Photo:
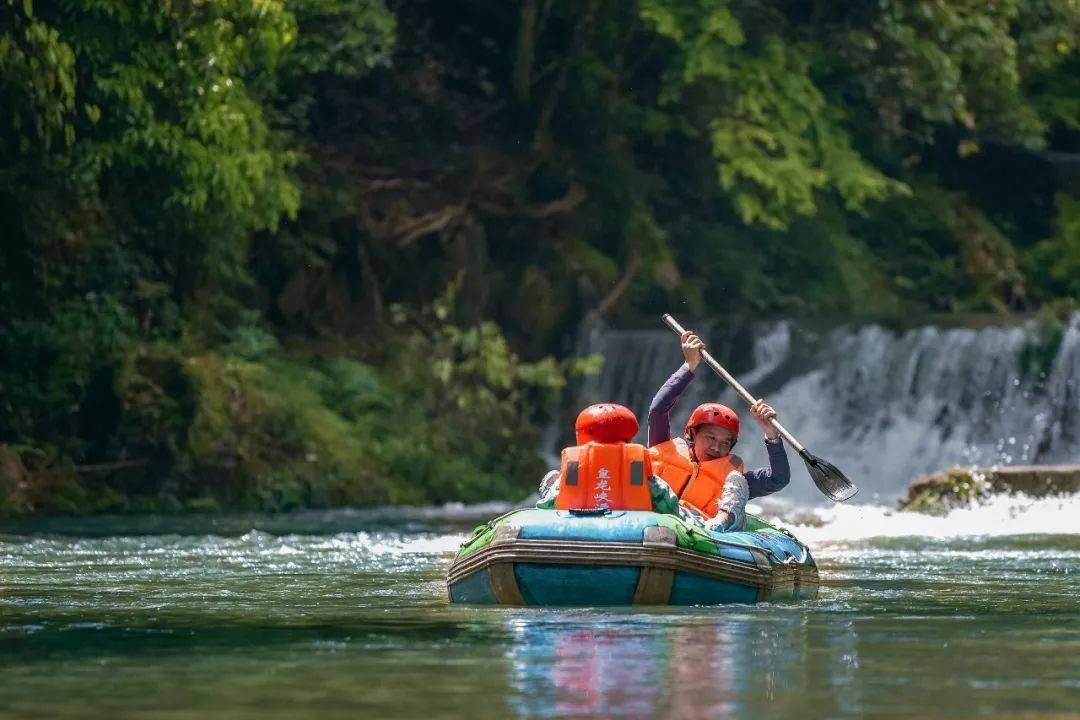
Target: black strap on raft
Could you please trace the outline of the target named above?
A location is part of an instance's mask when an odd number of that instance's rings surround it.
[[[576,461],[571,461],[567,463],[565,483],[568,486],[578,486],[579,470],[579,463]]]
[[[605,507],[599,507],[597,508],[584,508],[570,509],[569,511],[571,515],[578,516],[590,517],[607,515],[611,512],[609,508]]]

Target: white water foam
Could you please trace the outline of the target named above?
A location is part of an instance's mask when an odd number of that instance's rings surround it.
[[[326,536],[292,534],[283,536],[266,536],[260,545],[269,552],[282,555],[329,551],[350,553],[363,557],[390,557],[417,554],[442,554],[456,551],[467,537],[464,533],[435,534],[431,533],[414,533],[390,531],[358,531]],[[238,544],[249,543],[254,533],[249,533],[241,538],[224,541]]]
[[[880,505],[838,505],[806,509],[796,514],[785,513],[790,520],[779,519],[777,524],[790,530],[802,541],[813,547],[820,544],[841,543],[879,538],[895,538],[910,537],[938,539],[1032,535],[1080,535],[1080,495],[1053,497],[997,496],[983,504],[956,509],[943,516],[934,516],[913,512],[899,511],[894,508]]]
[[[468,535],[460,533],[435,535],[431,534],[414,535],[391,533],[376,533],[361,532],[353,534],[340,535],[336,537],[350,544],[360,544],[365,552],[376,555],[434,554],[456,552]]]

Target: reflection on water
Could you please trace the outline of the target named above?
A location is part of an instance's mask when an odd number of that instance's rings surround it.
[[[671,631],[667,678],[670,689],[668,717],[692,719],[729,716],[737,709],[732,686],[738,681],[734,676],[739,666],[736,655],[745,647],[745,626],[732,628],[720,623],[709,623],[690,628],[680,627]]]
[[[514,643],[511,651],[516,708],[522,717],[609,716],[645,717],[653,715],[660,704],[666,671],[669,664],[669,646],[663,635],[612,626],[581,627],[581,616],[566,618],[572,625],[515,623]]]
[[[520,705],[521,714],[547,715],[582,714],[606,707],[615,715],[624,714],[627,707],[636,703],[633,695],[639,686],[631,685],[623,695],[618,691],[632,673],[610,655],[611,637],[582,630],[550,631],[547,627],[521,627],[515,641],[514,663],[516,687],[525,702]],[[625,659],[632,663],[635,659],[632,644]]]
[[[951,524],[863,507],[858,517],[824,515],[795,533],[811,538],[824,577],[821,600],[792,604],[709,608],[541,609],[473,608],[449,605],[443,579],[452,554],[473,520],[462,513],[391,516],[327,514],[328,533],[313,532],[319,515],[301,516],[299,528],[278,517],[254,530],[239,518],[219,519],[216,532],[173,519],[167,533],[134,534],[123,525],[83,524],[76,535],[58,534],[58,528],[0,527],[0,589],[0,717],[136,717],[205,718],[539,718],[859,717],[878,714],[914,714],[929,717],[985,715],[1060,716],[1075,712],[1080,691],[1080,529],[1063,526],[1071,501],[956,516]],[[1010,535],[1002,521],[1035,513],[1048,535]]]
[[[719,618],[677,613],[648,618],[631,614],[598,622],[595,617],[568,614],[559,622],[511,622],[514,641],[510,651],[514,707],[520,717],[652,717],[690,720],[751,715],[766,710],[799,713],[802,700],[810,695],[810,683],[824,683],[825,695],[831,695],[830,711],[861,713],[853,670],[858,664],[853,632],[827,633],[825,665],[819,668],[810,659],[822,649],[810,642],[805,611],[766,620],[737,612]]]

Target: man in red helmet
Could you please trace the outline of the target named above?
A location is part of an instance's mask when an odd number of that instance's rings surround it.
[[[761,399],[751,409],[751,415],[763,429],[771,467],[746,471],[740,458],[731,452],[739,436],[739,418],[733,410],[717,403],[705,403],[692,412],[681,438],[672,438],[669,413],[694,376],[694,371],[700,362],[704,344],[696,334],[688,330],[680,339],[685,362],[660,388],[650,405],[648,442],[653,456],[654,470],[685,503],[702,512],[709,520],[710,528],[729,531],[741,529],[745,520],[745,506],[748,499],[774,493],[789,484],[790,471],[785,450],[778,433],[769,421],[777,413]]]

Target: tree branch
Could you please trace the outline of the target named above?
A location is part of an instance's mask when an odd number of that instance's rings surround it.
[[[530,206],[524,209],[523,213],[528,216],[537,219],[572,211],[588,197],[588,193],[585,187],[577,183],[573,183],[562,198],[545,204]]]
[[[586,324],[595,324],[619,302],[628,289],[640,265],[640,257],[636,250],[631,249],[625,271],[623,275],[596,307],[589,311],[586,316]]]
[[[444,229],[457,219],[464,213],[465,205],[451,205],[438,210],[410,219],[394,228],[391,235],[398,237],[397,244],[399,248],[405,248],[421,237]]]
[[[134,468],[146,466],[150,460],[146,458],[135,459],[91,464],[77,465],[73,466],[75,471],[81,473],[108,472],[117,470]]]

